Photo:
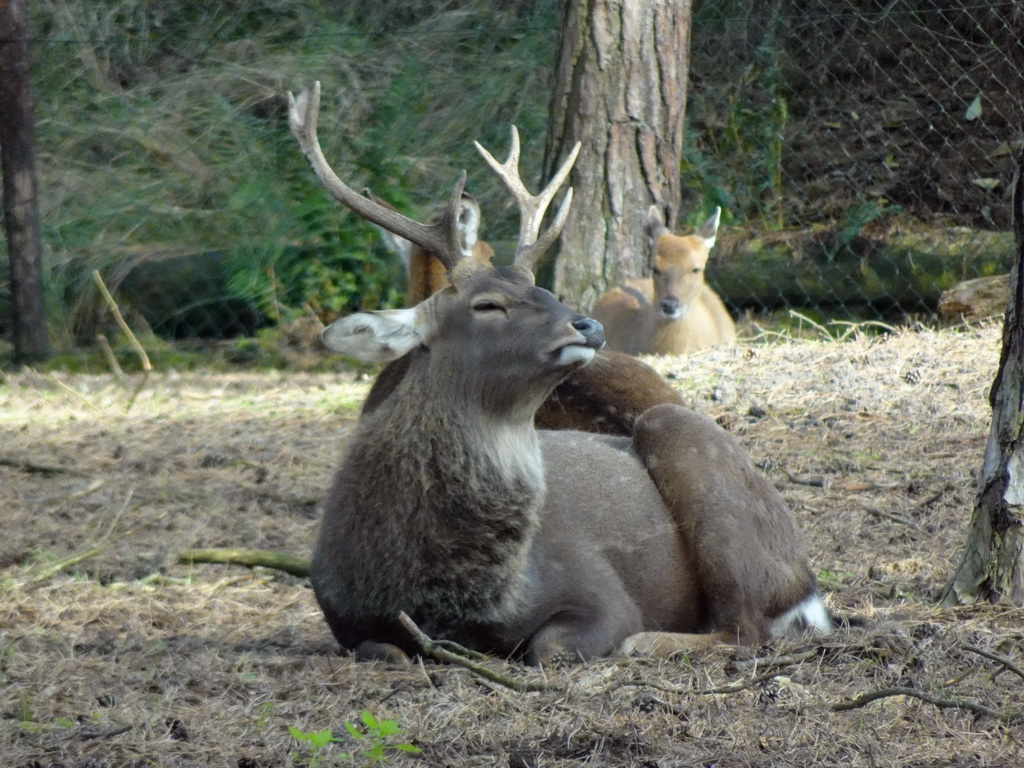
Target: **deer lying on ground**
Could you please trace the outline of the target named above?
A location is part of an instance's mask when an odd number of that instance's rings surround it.
[[[642,354],[677,355],[732,341],[735,337],[735,326],[719,296],[706,284],[704,272],[709,253],[715,242],[720,216],[720,208],[691,236],[676,236],[667,229],[656,206],[651,206],[645,229],[651,277],[629,280],[599,297],[590,314],[604,325],[609,348],[633,355]]]
[[[809,626],[826,632],[830,624],[805,556],[801,534],[779,494],[753,467],[738,444],[709,419],[675,405],[655,405],[636,420],[632,438],[534,429],[533,414],[558,383],[593,360],[604,339],[600,324],[567,308],[534,283],[531,267],[559,234],[571,202],[570,189],[551,227],[539,235],[544,211],[568,174],[571,156],[540,195],[530,196],[519,178],[516,133],[509,159],[502,165],[476,145],[520,205],[521,227],[515,265],[489,268],[461,255],[454,224],[464,173],[440,221],[429,227],[366,200],[338,179],[323,156],[316,134],[320,87],[290,99],[289,125],[329,193],[356,213],[438,254],[452,284],[413,308],[351,314],[323,331],[327,346],[367,361],[387,361],[408,355],[407,370],[390,393],[361,415],[328,497],[309,572],[316,598],[339,644],[373,656],[393,647],[414,654],[416,647],[396,619],[404,611],[428,633],[473,648],[542,663],[563,657],[592,658],[629,646],[636,633],[656,631],[660,641],[686,647],[709,638],[666,633],[707,633],[745,643],[758,643],[773,635]]]
[[[541,429],[571,429],[608,434],[632,435],[634,421],[647,409],[662,402],[684,405],[683,398],[653,368],[631,356],[603,349],[590,364],[574,372],[559,384],[538,410],[535,417],[535,426]],[[401,258],[407,269],[406,306],[414,306],[448,285],[445,266],[439,257],[423,247],[377,226],[389,247]],[[455,220],[460,249],[464,258],[473,258],[483,264],[490,265],[494,252],[490,245],[479,237],[480,209],[476,200],[464,193],[459,203]],[[377,378],[364,404],[364,410],[371,410],[394,389],[407,372],[409,357],[403,356],[387,365]],[[384,207],[395,210],[391,204],[364,189],[364,195]]]

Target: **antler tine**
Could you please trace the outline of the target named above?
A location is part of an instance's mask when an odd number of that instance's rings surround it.
[[[538,195],[531,195],[523,184],[518,167],[520,152],[520,142],[517,128],[513,125],[511,129],[511,145],[508,160],[500,164],[478,141],[473,144],[516,199],[521,217],[520,232],[515,259],[516,264],[532,269],[540,257],[553,243],[560,233],[567,217],[572,198],[572,188],[568,190],[554,221],[542,236],[538,236],[543,218],[553,197],[564,183],[577,157],[580,147],[578,142],[549,183]]]
[[[432,225],[425,225],[358,194],[337,176],[324,157],[317,135],[317,124],[320,100],[320,82],[316,81],[311,92],[305,88],[297,98],[288,92],[289,127],[321,183],[334,198],[363,218],[434,253],[450,271],[462,257],[456,227],[458,206],[466,180],[466,172],[462,172],[447,206],[440,219]]]

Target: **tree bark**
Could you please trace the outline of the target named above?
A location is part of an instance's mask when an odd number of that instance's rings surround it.
[[[23,0],[0,0],[0,163],[3,175],[3,202],[12,294],[15,362],[29,362],[44,359],[49,355],[49,342],[46,324],[40,263],[41,240],[36,190],[33,111],[30,71],[30,59],[26,31],[26,14]]]
[[[689,56],[690,0],[565,0],[545,160],[547,177],[578,140],[583,146],[571,176],[574,200],[553,266],[541,270],[540,279],[570,304],[586,309],[601,292],[625,278],[645,275],[643,229],[650,205],[658,204],[670,228],[675,224],[680,202],[680,168]]]
[[[990,394],[993,417],[978,487],[979,491],[964,552],[950,583],[944,588],[940,600],[946,605],[1005,600],[1019,606],[1024,604],[1024,152],[1019,158],[1013,198],[1013,211],[1017,258],[1010,275],[1011,291],[1005,317],[1000,364]]]

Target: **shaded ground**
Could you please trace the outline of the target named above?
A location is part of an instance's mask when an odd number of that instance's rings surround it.
[[[1024,147],[1021,94],[1024,90],[1024,14],[1019,3],[945,3],[784,0],[780,3],[747,5],[703,3],[697,12],[702,21],[692,41],[688,119],[696,148],[707,156],[690,172],[719,185],[730,200],[733,213],[752,223],[762,218],[767,229],[840,221],[855,230],[877,221],[911,219],[934,226],[1000,230],[1010,229],[1009,207],[1005,203],[1014,173],[1014,158]]]
[[[401,732],[386,743],[410,742],[422,748],[422,756],[388,753],[392,764],[452,766],[680,766],[689,765],[1012,766],[1024,763],[1024,725],[895,695],[846,712],[830,706],[893,685],[1005,712],[1024,708],[1024,610],[989,606],[942,611],[931,602],[955,563],[973,499],[972,474],[980,464],[989,418],[985,397],[998,360],[999,330],[986,328],[829,341],[748,344],[657,363],[698,410],[712,415],[733,432],[781,489],[804,529],[832,609],[866,618],[868,623],[826,639],[778,642],[761,649],[720,649],[673,662],[615,659],[547,671],[520,670],[514,674],[558,684],[563,690],[521,694],[483,682],[465,670],[429,663],[407,667],[365,664],[338,655],[304,580],[266,571],[177,564],[176,552],[192,546],[244,546],[308,553],[322,496],[368,384],[338,375],[156,374],[126,416],[126,394],[107,377],[11,374],[0,385],[0,568],[0,764],[19,768],[213,765],[268,768],[317,762],[287,730],[342,729],[364,709],[398,721]],[[363,765],[359,744],[330,745],[319,756],[321,765]],[[46,566],[99,544],[99,553],[52,576]],[[1016,672],[992,657],[1016,660]]]

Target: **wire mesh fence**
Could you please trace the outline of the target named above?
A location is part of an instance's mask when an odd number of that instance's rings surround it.
[[[503,147],[509,122],[525,133],[523,167],[539,169],[559,20],[557,3],[433,2],[340,5],[329,18],[310,6],[271,0],[221,3],[217,9],[137,0],[64,2],[41,0],[32,7],[42,210],[50,314],[58,336],[87,345],[107,320],[88,276],[98,267],[137,327],[170,338],[246,336],[295,316],[331,317],[354,308],[400,302],[403,271],[372,229],[342,212],[318,190],[286,130],[283,93],[320,77],[326,83],[321,136],[346,179],[427,218],[461,167],[470,168],[470,183],[485,212],[483,236],[494,243],[513,237],[506,202],[473,153],[472,140]],[[715,204],[723,206],[726,226],[708,276],[735,313],[801,308],[830,318],[933,316],[940,291],[961,280],[1008,271],[1013,255],[1008,199],[1016,157],[1024,147],[1024,9],[1019,2],[825,0],[705,0],[694,4],[683,180],[689,221],[700,221]],[[10,338],[7,259],[0,270],[0,335]]]
[[[1024,147],[1024,8],[1018,3],[842,1],[746,3],[746,13],[737,14],[737,4],[704,3],[697,11],[691,56],[691,91],[688,108],[691,163],[683,170],[692,187],[717,197],[744,225],[744,237],[755,231],[761,244],[790,252],[783,270],[740,249],[748,258],[728,267],[726,290],[733,303],[772,307],[809,305],[862,314],[934,313],[940,292],[960,280],[1007,271],[1013,256],[1008,203],[1017,153]],[[738,272],[756,266],[770,271],[772,284],[754,278],[747,293]]]

